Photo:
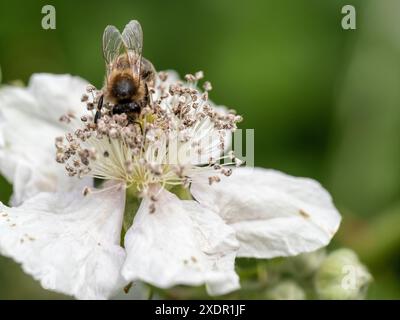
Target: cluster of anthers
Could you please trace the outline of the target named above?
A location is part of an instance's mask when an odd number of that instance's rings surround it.
[[[56,138],[56,161],[64,164],[69,176],[89,176],[100,179],[121,181],[139,197],[148,195],[155,199],[157,194],[151,194],[153,185],[169,189],[178,186],[187,187],[195,176],[201,173],[210,184],[220,181],[220,176],[229,176],[232,172],[231,166],[240,166],[241,162],[232,151],[225,153],[226,141],[242,119],[232,110],[214,108],[208,98],[208,93],[212,88],[210,82],[204,82],[202,91],[197,88],[198,81],[204,77],[202,72],[185,76],[185,81],[168,79],[170,75],[166,72],[158,72],[154,87],[149,89],[150,101],[134,121],[129,120],[126,114],[111,114],[112,105],[105,103],[100,119],[94,124],[94,110],[101,93],[90,85],[81,100],[87,103],[88,114],[78,117],[73,114],[63,115],[59,120],[69,123],[75,130],[63,136]],[[91,191],[86,187],[84,194]]]

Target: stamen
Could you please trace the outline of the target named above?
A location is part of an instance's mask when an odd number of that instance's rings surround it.
[[[94,109],[102,93],[90,84],[81,100],[86,103],[88,113],[77,119],[74,114],[63,115],[60,119],[75,128],[74,133],[69,132],[63,137],[55,138],[56,161],[64,165],[68,175],[81,177],[88,176],[105,180],[115,180],[125,184],[126,188],[134,188],[138,196],[151,196],[150,212],[155,212],[157,195],[162,189],[180,185],[188,188],[194,177],[209,173],[208,183],[212,184],[220,181],[222,176],[230,176],[232,172],[228,165],[240,165],[241,161],[234,156],[233,151],[224,156],[226,134],[235,130],[242,118],[233,111],[219,112],[212,107],[208,101],[209,92],[212,88],[211,83],[207,81],[203,84],[203,93],[196,86],[198,81],[205,77],[202,71],[184,76],[187,82],[177,81],[168,84],[168,72],[159,72],[155,87],[149,88],[150,95],[148,103],[136,118],[131,119],[125,114],[112,114],[113,105],[105,101],[101,116],[95,125],[93,121]],[[88,188],[84,188],[83,195],[94,193]],[[230,159],[229,163],[221,163],[226,159]],[[155,194],[153,190],[158,190]]]

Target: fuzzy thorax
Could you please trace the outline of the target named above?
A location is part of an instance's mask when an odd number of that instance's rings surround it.
[[[110,73],[106,82],[106,90],[104,90],[105,96],[105,100],[114,104],[121,101],[138,101],[142,100],[145,96],[146,92],[145,87],[145,81],[140,81],[139,76],[134,75],[129,71],[123,71],[115,70]]]

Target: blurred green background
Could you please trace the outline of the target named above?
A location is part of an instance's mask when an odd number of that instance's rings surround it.
[[[101,51],[101,37],[105,26],[112,23],[121,29],[130,19],[140,20],[144,31],[144,55],[153,62],[157,69],[174,69],[182,74],[203,70],[214,87],[210,97],[217,103],[236,108],[245,118],[241,128],[255,128],[255,165],[278,169],[297,176],[308,176],[319,180],[331,193],[344,218],[341,228],[331,247],[347,246],[355,250],[374,276],[368,297],[377,299],[400,298],[400,70],[400,1],[376,1],[264,0],[234,1],[230,0],[174,1],[39,1],[1,0],[0,5],[0,64],[5,84],[18,78],[26,82],[34,72],[68,73],[79,75],[100,87],[103,79],[104,67]],[[0,298],[57,298],[61,296],[44,291],[11,260],[0,257]],[[341,7],[346,4],[355,5],[357,12],[357,30],[342,30],[341,25]],[[41,25],[41,7],[50,3],[56,7],[56,30],[42,30]],[[0,185],[0,201],[7,202],[12,188],[1,178]]]

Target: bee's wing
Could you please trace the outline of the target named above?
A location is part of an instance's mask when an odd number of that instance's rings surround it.
[[[110,25],[105,28],[103,35],[103,54],[105,61],[107,65],[107,72],[110,72],[114,63],[120,54],[124,46],[124,42],[120,33],[118,29],[114,26],[110,26]]]
[[[143,42],[143,35],[141,26],[139,22],[135,20],[131,20],[125,27],[122,33],[122,38],[125,46],[129,53],[129,57],[135,72],[140,75],[141,67],[142,52]]]

